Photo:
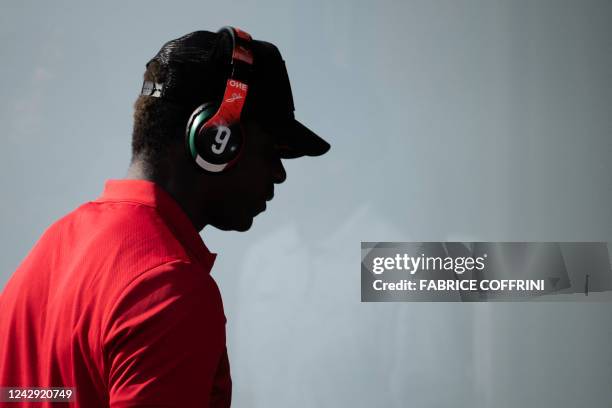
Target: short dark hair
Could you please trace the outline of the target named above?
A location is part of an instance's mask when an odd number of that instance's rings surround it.
[[[132,161],[141,160],[154,167],[161,162],[172,143],[184,143],[183,137],[188,119],[195,108],[204,102],[219,101],[222,97],[229,68],[229,54],[231,50],[231,42],[222,35],[206,31],[196,31],[165,43],[158,53],[147,63],[144,80],[164,84],[164,98],[139,95],[134,104],[134,119],[132,135]]]

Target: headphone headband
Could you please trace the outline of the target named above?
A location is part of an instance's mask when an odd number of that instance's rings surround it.
[[[225,91],[218,110],[208,121],[207,125],[214,125],[218,123],[225,126],[228,124],[239,122],[242,110],[246,97],[248,89],[248,82],[253,62],[253,55],[250,46],[251,36],[244,31],[230,26],[225,26],[218,31],[218,33],[228,32],[232,40],[231,71],[226,83]]]
[[[232,41],[231,64],[231,71],[228,77],[223,97],[217,110],[210,116],[208,111],[210,104],[204,104],[196,109],[189,120],[186,131],[186,145],[196,164],[201,168],[207,171],[217,173],[232,166],[239,158],[244,142],[245,135],[240,122],[242,111],[247,95],[249,77],[252,69],[253,55],[250,45],[251,37],[248,33],[236,28],[227,26],[218,30],[219,35],[227,31]]]

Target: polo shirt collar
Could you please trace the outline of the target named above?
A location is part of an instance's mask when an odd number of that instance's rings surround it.
[[[209,251],[198,232],[187,215],[174,198],[156,183],[147,180],[125,179],[112,179],[106,180],[103,193],[96,201],[125,201],[138,203],[155,208],[172,230],[181,243],[187,247],[192,254],[206,265],[212,266],[217,254]]]

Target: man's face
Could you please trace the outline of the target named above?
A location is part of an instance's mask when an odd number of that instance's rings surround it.
[[[209,223],[219,229],[226,230],[246,231],[251,227],[254,217],[266,209],[266,202],[272,199],[274,195],[274,184],[280,184],[285,180],[286,174],[277,151],[275,150],[272,136],[267,132],[255,120],[247,120],[242,123],[245,136],[243,151],[235,166],[215,179],[217,197],[210,197],[206,200],[209,206],[210,216]]]

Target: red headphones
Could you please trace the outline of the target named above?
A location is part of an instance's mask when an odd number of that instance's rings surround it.
[[[236,163],[244,145],[245,134],[242,130],[240,118],[248,90],[248,79],[253,62],[253,55],[250,46],[251,37],[247,32],[229,26],[220,29],[218,33],[228,32],[232,41],[231,72],[227,80],[224,94],[221,103],[218,107],[212,102],[205,103],[197,107],[191,115],[186,127],[185,142],[187,150],[198,166],[207,171],[215,173],[220,172],[229,168]]]
[[[241,153],[244,143],[245,134],[242,130],[240,121],[242,110],[248,93],[248,81],[253,62],[253,54],[250,46],[251,36],[246,32],[230,26],[219,29],[218,34],[228,33],[232,43],[231,62],[231,72],[227,80],[223,98],[220,104],[213,102],[207,102],[197,107],[191,115],[188,121],[185,134],[185,143],[187,151],[199,167],[209,172],[218,173],[229,168],[234,165]],[[157,83],[150,81],[144,81],[140,95],[159,97],[164,96],[164,84]]]

